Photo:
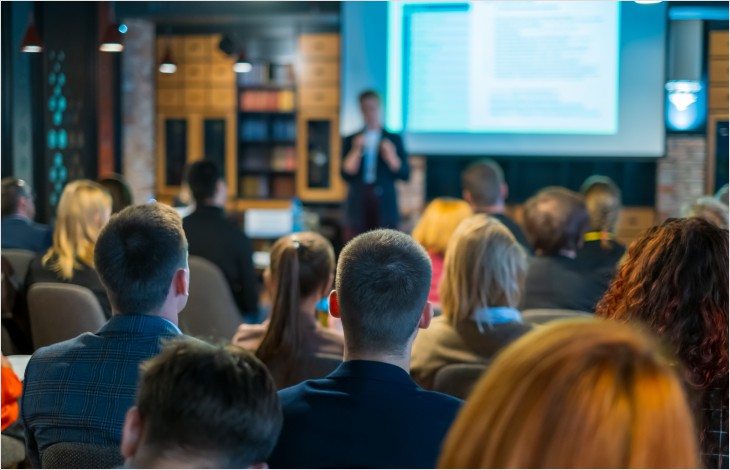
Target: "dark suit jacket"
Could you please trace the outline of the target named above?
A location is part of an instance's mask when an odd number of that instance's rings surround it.
[[[259,296],[257,279],[253,261],[253,248],[251,242],[240,227],[225,217],[223,209],[211,206],[200,206],[191,214],[183,219],[183,226],[188,242],[190,255],[203,257],[218,266],[224,274],[240,312],[244,315],[257,313]]]
[[[421,389],[413,381],[407,372],[396,366],[375,361],[349,361],[344,363],[326,378],[307,381],[279,392],[284,415],[284,425],[277,444],[268,462],[272,468],[434,468],[445,436],[462,403],[459,399],[446,395]]]
[[[39,349],[33,355],[25,371],[23,395],[20,407],[20,418],[26,431],[26,449],[32,468],[41,468],[41,454],[48,446],[61,442],[73,442],[104,446],[119,446],[125,414],[134,401],[141,362],[158,354],[162,340],[176,337],[181,334],[174,324],[160,317],[141,315],[116,315],[96,333],[85,333],[73,339]]]
[[[593,312],[597,303],[601,298],[607,289],[611,276],[610,272],[586,266],[577,259],[572,259],[561,256],[538,256],[530,259],[525,283],[522,310],[533,309],[563,309]]]
[[[397,202],[397,196],[394,182],[398,179],[408,181],[410,170],[407,157],[401,137],[397,134],[390,133],[383,129],[382,138],[390,140],[394,144],[398,156],[402,162],[401,168],[396,172],[392,172],[384,161],[380,150],[377,156],[377,168],[375,186],[375,192],[378,198],[380,222],[381,227],[397,228],[400,218]],[[341,170],[342,178],[349,183],[349,189],[346,204],[345,221],[348,226],[364,229],[365,219],[365,188],[366,184],[363,180],[363,172],[364,158],[362,158],[359,171],[353,176]],[[344,138],[342,147],[343,159],[352,150],[352,139],[365,130]]]
[[[110,302],[107,293],[100,280],[97,272],[92,268],[80,263],[81,269],[75,269],[71,281],[62,280],[55,272],[47,268],[42,265],[42,257],[40,256],[33,260],[30,266],[25,283],[26,289],[29,289],[34,283],[45,282],[55,282],[73,284],[88,288],[97,298],[107,319],[112,317]]]
[[[20,249],[29,250],[38,253],[43,253],[49,249],[52,243],[52,231],[50,227],[45,225],[39,224],[24,218],[14,216],[2,217],[2,236],[1,245],[2,249]]]

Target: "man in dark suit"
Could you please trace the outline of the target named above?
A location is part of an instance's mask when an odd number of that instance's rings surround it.
[[[400,219],[395,184],[396,179],[408,180],[410,171],[406,154],[401,137],[384,129],[381,120],[381,103],[379,95],[370,89],[359,96],[361,110],[366,127],[356,134],[345,138],[343,142],[343,160],[341,171],[343,179],[348,182],[349,187],[345,210],[345,239],[349,240],[358,234],[376,228],[397,228]]]
[[[183,225],[190,247],[190,255],[203,257],[219,267],[227,281],[239,310],[243,316],[257,317],[259,296],[257,279],[253,261],[253,248],[251,242],[240,227],[225,217],[224,209],[227,196],[226,185],[215,164],[207,161],[200,161],[191,164],[186,173],[186,179],[194,199],[196,207],[193,213],[183,219]]]
[[[431,266],[428,254],[409,236],[393,230],[382,229],[362,234],[351,241],[342,251],[337,269],[336,290],[330,294],[330,313],[337,318],[341,318],[345,337],[344,363],[324,379],[310,380],[279,392],[284,414],[284,425],[278,442],[269,460],[271,468],[433,468],[436,464],[442,442],[462,402],[450,396],[422,389],[415,384],[409,375],[411,347],[419,328],[428,328],[434,310],[427,300],[430,286]]]
[[[531,253],[531,246],[519,225],[505,214],[505,201],[509,192],[508,187],[504,180],[504,175],[500,166],[494,160],[484,160],[471,164],[462,174],[462,192],[464,200],[470,204],[475,213],[483,213],[500,220],[512,233],[518,242],[527,250],[528,254]]]
[[[46,225],[38,224],[33,221],[35,214],[34,196],[31,188],[24,180],[12,177],[7,177],[2,180],[1,186],[2,214],[2,239],[1,243],[2,249],[21,249],[28,250],[38,253],[44,253],[52,245],[52,230]]]
[[[52,444],[69,442],[119,447],[125,414],[134,401],[140,363],[159,353],[162,340],[180,336],[178,314],[187,303],[189,281],[187,243],[179,215],[170,206],[147,204],[129,207],[113,217],[100,233],[95,248],[95,267],[111,301],[113,316],[100,330],[37,350],[26,368],[20,418],[26,431],[26,453],[33,468],[41,468],[42,454]]]

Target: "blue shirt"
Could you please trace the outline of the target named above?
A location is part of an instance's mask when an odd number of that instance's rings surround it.
[[[33,355],[26,369],[23,393],[20,406],[20,418],[26,430],[26,451],[33,468],[41,468],[41,452],[54,443],[73,442],[104,446],[119,446],[126,411],[134,404],[140,363],[158,354],[162,341],[181,335],[176,326],[168,320],[153,315],[114,315],[97,333],[85,333],[75,338],[37,350]]]
[[[442,442],[462,403],[459,399],[439,393],[425,390],[417,386],[406,371],[397,366],[381,362],[356,360],[345,362],[324,379],[310,380],[279,392],[284,418],[283,427],[277,445],[268,461],[271,468],[435,468]]]
[[[2,249],[20,249],[32,251],[41,254],[45,253],[52,244],[52,231],[49,226],[38,224],[26,218],[17,216],[7,216],[2,218],[1,225],[2,235],[1,245]]]

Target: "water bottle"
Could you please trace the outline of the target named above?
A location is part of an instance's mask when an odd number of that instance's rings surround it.
[[[303,231],[303,208],[302,203],[300,199],[296,197],[292,199],[291,207],[292,217],[292,232],[294,233]]]

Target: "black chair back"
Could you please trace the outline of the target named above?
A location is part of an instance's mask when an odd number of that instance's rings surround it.
[[[433,390],[439,392],[447,394],[465,400],[476,383],[482,376],[488,368],[488,363],[481,363],[479,364],[451,364],[439,369],[434,378]]]

